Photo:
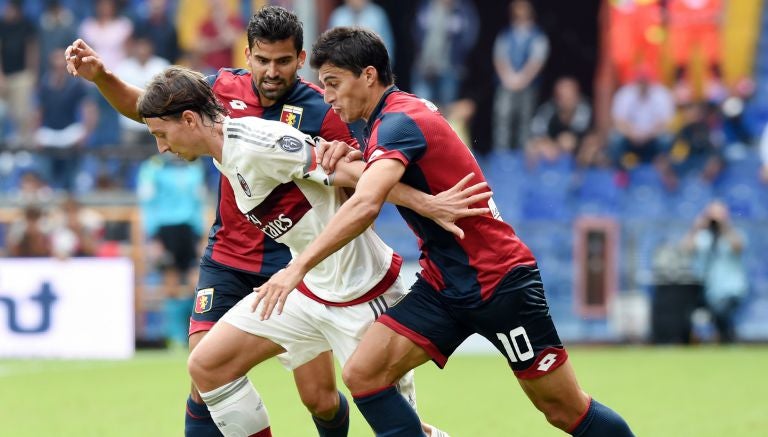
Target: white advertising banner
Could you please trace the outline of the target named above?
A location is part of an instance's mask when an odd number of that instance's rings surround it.
[[[90,358],[123,359],[133,356],[135,345],[134,332],[134,275],[132,262],[126,258],[82,258],[63,260],[44,258],[0,259],[0,357],[73,358]]]

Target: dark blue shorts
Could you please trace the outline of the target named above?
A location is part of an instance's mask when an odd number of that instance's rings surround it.
[[[567,360],[567,355],[550,316],[539,271],[536,266],[518,266],[503,278],[490,298],[476,307],[468,308],[455,306],[420,277],[412,287],[409,294],[377,320],[410,340],[427,352],[435,363],[442,368],[450,356],[462,342],[475,332],[489,340],[505,357],[518,378],[535,378],[555,369]]]
[[[251,293],[254,287],[259,287],[269,279],[267,276],[253,274],[223,266],[203,257],[200,264],[199,278],[190,323],[189,334],[210,330],[214,323],[218,321],[227,311],[243,298]]]

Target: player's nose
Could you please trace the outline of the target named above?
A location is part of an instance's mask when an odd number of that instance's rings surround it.
[[[157,139],[156,141],[158,152],[162,154],[163,153],[170,150],[170,148],[167,143],[162,142],[160,139]]]

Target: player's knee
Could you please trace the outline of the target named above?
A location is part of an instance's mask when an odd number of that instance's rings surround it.
[[[536,408],[543,413],[547,421],[552,425],[562,430],[568,430],[575,423],[583,412],[577,406],[560,399],[552,399],[548,400],[535,402]]]
[[[204,355],[199,353],[198,350],[193,350],[188,357],[187,368],[190,376],[194,384],[199,387],[202,385],[206,387],[205,380],[206,382],[211,367],[207,365]]]
[[[371,390],[377,388],[371,386],[371,380],[367,367],[358,364],[354,361],[350,360],[345,365],[342,371],[342,380],[352,394]]]
[[[326,420],[333,418],[339,406],[339,398],[338,392],[335,388],[332,390],[318,390],[308,394],[302,393],[301,400],[304,405],[313,416]]]

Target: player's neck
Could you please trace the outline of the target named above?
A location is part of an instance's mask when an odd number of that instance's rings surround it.
[[[372,115],[374,110],[376,109],[385,93],[389,88],[389,86],[384,86],[377,83],[370,90],[370,98],[365,108],[363,118],[367,123]]]
[[[222,155],[224,138],[223,135],[223,122],[216,122],[213,127],[210,131],[210,135],[206,139],[207,144],[210,155],[215,160],[220,163],[222,162]]]

